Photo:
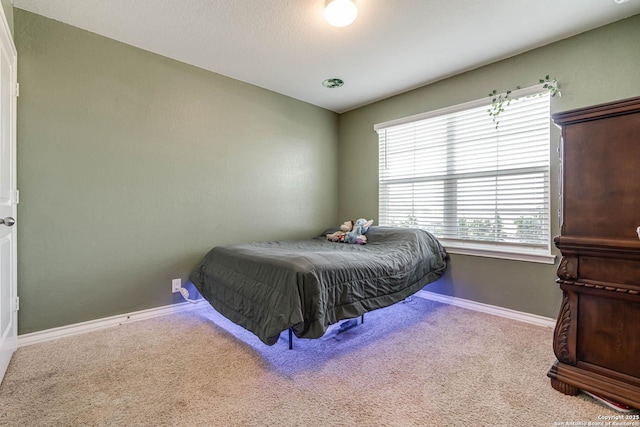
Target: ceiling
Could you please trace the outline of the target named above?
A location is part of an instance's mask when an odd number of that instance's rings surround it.
[[[348,27],[338,28],[329,26],[323,18],[324,0],[13,0],[14,6],[165,56],[341,113],[414,88],[640,13],[640,0],[548,0],[355,0],[360,10],[356,21]],[[321,83],[328,78],[340,78],[346,82],[342,88],[327,89]]]

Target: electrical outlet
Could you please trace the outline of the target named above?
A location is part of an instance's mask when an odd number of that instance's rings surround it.
[[[172,293],[179,293],[182,286],[181,283],[181,279],[179,278],[175,278],[177,279],[172,279]]]

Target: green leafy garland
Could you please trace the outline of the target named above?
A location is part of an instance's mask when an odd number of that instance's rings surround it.
[[[512,90],[509,90],[499,95],[495,89],[488,96],[492,98],[492,103],[490,107],[487,111],[492,118],[497,130],[499,123],[498,117],[511,102],[512,100],[511,96]],[[561,91],[558,82],[555,78],[551,80],[549,75],[546,75],[544,79],[540,79],[539,83],[543,84],[543,88],[549,90],[551,98],[556,96],[561,97]],[[521,88],[521,86],[516,86],[516,90]]]

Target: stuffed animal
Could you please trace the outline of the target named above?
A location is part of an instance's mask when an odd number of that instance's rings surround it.
[[[328,240],[336,242],[358,244],[366,244],[368,239],[364,235],[372,224],[373,220],[366,221],[363,217],[355,221],[346,221],[341,225],[339,230],[326,236]]]
[[[373,224],[373,220],[367,220],[363,218],[358,218],[360,219],[356,220],[351,231],[347,232],[344,239],[345,243],[363,244],[367,244],[367,239],[365,235],[369,228]]]
[[[344,242],[345,235],[352,230],[354,225],[354,221],[350,220],[340,225],[340,229],[333,233],[326,235],[327,239],[336,242]]]

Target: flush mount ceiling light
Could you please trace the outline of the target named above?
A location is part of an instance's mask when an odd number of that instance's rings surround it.
[[[327,87],[328,88],[336,88],[340,87],[344,85],[344,81],[338,78],[330,78],[328,79],[327,79],[322,82],[323,86]]]
[[[329,24],[335,27],[343,27],[349,25],[356,19],[358,12],[357,7],[353,0],[327,0],[325,4],[325,9],[324,14],[325,18]]]

